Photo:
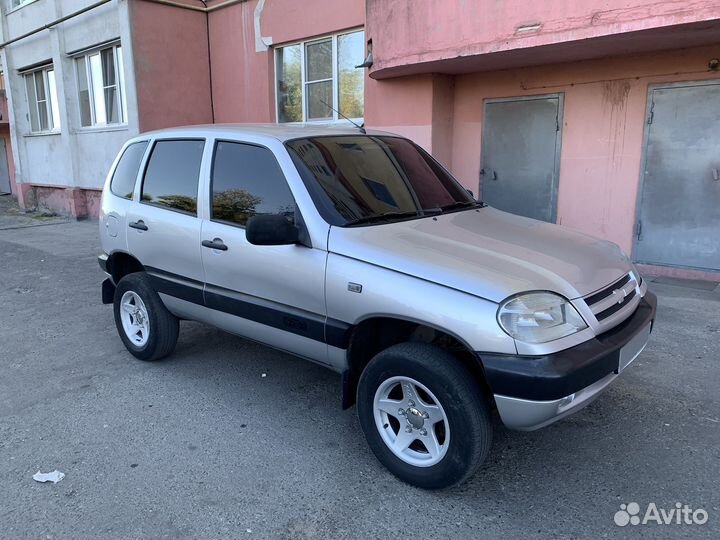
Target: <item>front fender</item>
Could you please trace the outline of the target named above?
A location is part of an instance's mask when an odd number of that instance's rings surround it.
[[[499,326],[496,319],[497,304],[473,295],[408,275],[330,252],[328,257],[326,279],[327,317],[355,325],[371,317],[388,317],[411,321],[435,328],[455,337],[470,350],[480,350],[508,354],[516,354],[515,342]]]

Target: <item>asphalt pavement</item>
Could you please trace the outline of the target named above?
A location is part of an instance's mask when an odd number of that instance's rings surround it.
[[[498,425],[491,456],[471,482],[451,490],[426,492],[401,483],[379,464],[366,446],[353,409],[341,411],[339,376],[320,367],[198,323],[184,322],[175,354],[163,362],[146,363],[133,359],[116,335],[111,306],[101,305],[97,222],[35,223],[32,219],[18,229],[9,217],[0,231],[0,538],[19,538],[377,538],[719,538],[720,527],[720,289],[708,284],[670,280],[649,283],[659,296],[658,321],[647,349],[595,403],[568,419],[534,433],[509,432]],[[615,514],[631,501],[639,504],[641,518],[650,503],[668,512],[679,502],[707,512],[706,524],[615,524]],[[58,469],[67,475],[57,484],[35,483],[33,473]]]

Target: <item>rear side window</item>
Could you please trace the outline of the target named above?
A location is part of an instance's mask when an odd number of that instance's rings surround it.
[[[282,214],[294,223],[295,203],[282,171],[272,152],[267,148],[241,143],[219,141],[216,146],[213,162],[211,187],[212,202],[211,219],[244,226],[249,218],[259,214]]]
[[[123,153],[117,165],[112,177],[110,185],[110,191],[117,196],[132,200],[136,180],[140,165],[146,149],[148,145],[148,141],[142,141],[128,146]]]
[[[142,189],[142,202],[149,203],[196,215],[197,211],[197,196],[199,175],[205,140],[159,140],[154,146],[145,172]]]

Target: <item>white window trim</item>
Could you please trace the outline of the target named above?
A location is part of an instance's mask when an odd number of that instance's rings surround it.
[[[37,99],[37,82],[35,76],[36,73],[41,73],[44,89],[45,99],[42,100],[45,104],[46,113],[48,118],[48,123],[53,125],[48,129],[44,129],[39,125],[39,130],[33,130],[31,114],[28,119],[30,126],[29,135],[49,135],[61,133],[61,125],[55,125],[56,118],[59,119],[59,110],[54,111],[53,106],[53,101],[48,76],[49,71],[55,71],[53,63],[29,70],[21,72],[25,89],[28,107],[34,107],[38,118],[38,123],[40,123],[40,100]],[[26,77],[32,77],[32,83],[35,89],[35,98],[33,101],[27,91]],[[59,103],[56,99],[55,107],[59,107]],[[55,91],[57,91],[57,78],[56,85]]]
[[[337,61],[338,37],[366,30],[363,26],[352,28],[315,38],[290,42],[276,45],[273,49],[274,74],[275,122],[280,123],[279,117],[278,82],[278,50],[287,47],[299,45],[300,49],[301,93],[302,116],[303,120],[299,122],[282,122],[289,125],[307,123],[322,125],[327,124],[347,124],[348,120],[338,114],[339,106],[339,82]],[[328,40],[332,40],[332,66],[333,106],[332,117],[317,119],[307,119],[307,95],[306,88],[308,84],[326,81],[330,79],[319,79],[310,83],[306,80],[305,59],[305,51],[307,45]],[[364,117],[348,117],[352,121],[361,125],[364,121]]]
[[[86,126],[82,125],[82,116],[81,101],[79,97],[79,86],[78,88],[77,111],[80,124],[78,131],[87,131],[108,130],[127,127],[127,108],[124,84],[125,78],[122,70],[124,63],[121,57],[122,50],[118,54],[118,49],[123,49],[120,40],[109,43],[105,43],[97,47],[83,50],[80,54],[71,55],[75,69],[76,84],[79,84],[79,76],[77,60],[82,58],[88,87],[91,123]],[[115,84],[107,86],[101,81],[104,100],[104,90],[115,86],[120,122],[113,122],[97,123],[95,101],[92,76],[90,65],[90,56],[99,55],[102,63],[102,51],[113,48],[113,66],[115,73]],[[107,103],[105,103],[106,113],[107,117]]]
[[[19,5],[15,6],[12,5],[12,0],[8,0],[7,4],[8,8],[6,12],[6,16],[25,7],[30,4],[34,3],[39,0],[26,0],[20,3]]]

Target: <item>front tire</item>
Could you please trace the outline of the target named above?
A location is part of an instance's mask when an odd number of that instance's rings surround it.
[[[126,275],[120,280],[116,288],[114,299],[114,316],[117,329],[120,336],[128,351],[140,360],[149,361],[158,360],[168,355],[174,350],[179,335],[179,320],[168,311],[157,293],[151,286],[147,274],[140,272]]]
[[[427,489],[439,489],[453,486],[468,480],[488,456],[492,440],[492,426],[488,403],[473,376],[458,360],[447,351],[426,343],[402,343],[382,351],[371,360],[360,377],[357,395],[359,421],[371,449],[381,463],[400,479],[415,486]]]

